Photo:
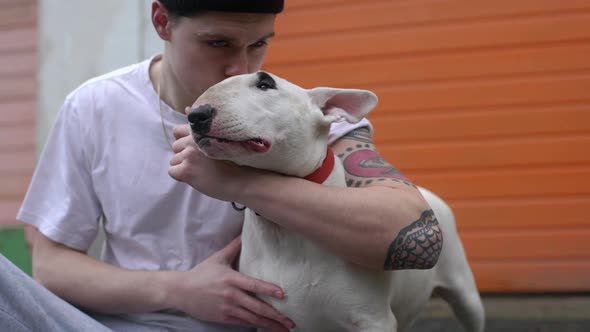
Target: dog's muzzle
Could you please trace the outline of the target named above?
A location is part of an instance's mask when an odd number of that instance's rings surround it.
[[[214,117],[217,112],[215,108],[208,104],[205,104],[193,109],[188,115],[188,120],[190,124],[191,128],[193,132],[200,135],[204,135],[208,133],[211,128],[211,124]]]

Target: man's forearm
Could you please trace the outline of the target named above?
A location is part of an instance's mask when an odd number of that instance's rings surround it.
[[[243,203],[260,214],[286,228],[300,233],[331,251],[352,262],[374,269],[384,269],[387,258],[391,258],[390,250],[394,241],[398,240],[402,231],[420,220],[425,212],[431,209],[414,188],[401,189],[375,186],[356,188],[342,188],[319,185],[305,180],[261,172],[255,178],[251,178],[240,195]],[[432,266],[412,266],[408,263],[405,268],[428,268]]]
[[[169,301],[170,295],[166,281],[170,276],[170,272],[140,271],[133,271],[120,268],[104,263],[88,256],[84,253],[73,250],[50,240],[41,234],[37,234],[33,252],[33,277],[58,296],[78,307],[100,313],[120,313],[145,312],[165,309],[170,306]]]

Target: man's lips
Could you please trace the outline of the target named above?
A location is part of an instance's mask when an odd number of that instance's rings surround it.
[[[198,146],[204,148],[210,146],[213,139],[216,143],[227,144],[239,144],[247,148],[256,152],[266,152],[270,148],[271,144],[270,142],[264,139],[257,137],[245,140],[236,141],[218,137],[212,136],[201,136],[195,139]]]

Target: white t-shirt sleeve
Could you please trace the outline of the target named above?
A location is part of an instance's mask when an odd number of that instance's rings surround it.
[[[35,226],[46,236],[55,241],[79,250],[87,250],[95,238],[98,231],[98,220],[101,214],[100,204],[94,191],[91,175],[91,166],[89,151],[91,144],[89,140],[89,131],[83,128],[83,123],[80,117],[80,107],[74,93],[67,98],[60,111],[41,155],[23,203],[17,215],[17,219]]]
[[[328,143],[330,145],[348,133],[358,128],[365,127],[369,129],[371,137],[373,134],[373,127],[369,120],[364,117],[361,121],[355,124],[352,124],[345,121],[342,122],[332,123],[329,134]]]

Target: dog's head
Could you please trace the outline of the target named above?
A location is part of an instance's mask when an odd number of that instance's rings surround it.
[[[269,73],[260,71],[259,72],[231,77],[209,88],[192,106],[186,109],[191,126],[193,138],[202,152],[211,158],[232,161],[238,164],[275,171],[285,174],[303,177],[312,172],[321,165],[325,155],[328,135],[331,123],[339,121],[358,122],[372,110],[377,102],[377,97],[371,91],[351,89],[319,88],[307,90]]]

